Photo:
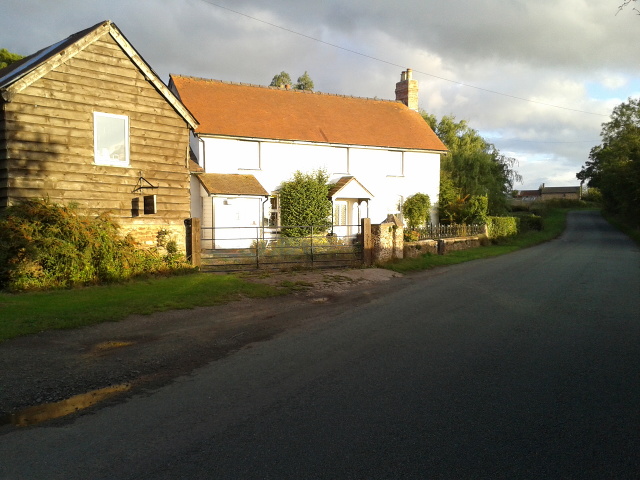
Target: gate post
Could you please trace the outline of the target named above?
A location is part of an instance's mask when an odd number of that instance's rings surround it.
[[[186,234],[186,252],[187,258],[194,267],[201,267],[201,222],[200,218],[190,218],[185,220]]]
[[[371,222],[370,218],[362,218],[361,221],[362,243],[363,255],[363,262],[364,266],[373,266],[373,243],[371,231]]]

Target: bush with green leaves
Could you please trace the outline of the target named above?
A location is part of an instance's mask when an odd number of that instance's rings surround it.
[[[518,234],[518,222],[516,217],[501,217],[489,216],[487,220],[488,232],[488,236],[492,238],[508,237]]]
[[[327,173],[323,169],[310,173],[296,171],[291,179],[282,183],[279,192],[281,223],[283,227],[282,234],[289,237],[298,237],[310,235],[313,226],[313,233],[319,233],[328,229],[331,225],[330,219],[332,206],[328,197],[329,187],[327,183],[328,179]]]
[[[0,288],[12,291],[65,288],[81,285],[96,284],[125,280],[138,275],[190,268],[183,256],[174,254],[161,255],[157,249],[141,250],[131,236],[120,236],[118,224],[107,215],[90,217],[79,214],[75,208],[52,203],[45,199],[32,199],[9,207],[0,213]]]
[[[543,230],[544,226],[543,218],[538,215],[531,214],[525,215],[518,216],[518,227],[519,233],[523,233],[529,231],[539,231]]]
[[[408,223],[408,227],[412,229],[426,225],[430,216],[431,204],[430,198],[427,194],[421,193],[416,193],[405,200],[402,206],[402,211],[404,216]]]

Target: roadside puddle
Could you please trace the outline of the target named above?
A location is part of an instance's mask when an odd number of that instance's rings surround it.
[[[131,384],[127,383],[108,387],[77,395],[58,402],[30,407],[20,411],[0,417],[0,425],[29,426],[71,414],[92,406],[113,396],[131,389]]]

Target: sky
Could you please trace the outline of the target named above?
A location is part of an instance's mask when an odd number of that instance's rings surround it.
[[[318,92],[394,100],[395,85],[404,69],[411,68],[419,86],[420,108],[439,117],[450,115],[467,122],[504,155],[517,159],[516,169],[524,178],[514,189],[578,185],[575,175],[587,159],[590,149],[600,143],[600,131],[614,107],[630,98],[640,97],[640,14],[640,0],[619,11],[620,0],[124,0],[2,0],[0,7],[0,47],[25,56],[104,20],[112,20],[166,84],[170,73],[267,86],[275,74],[286,70],[294,81],[307,70]]]

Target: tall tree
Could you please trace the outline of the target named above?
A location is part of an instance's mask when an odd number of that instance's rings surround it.
[[[486,214],[497,215],[505,213],[508,209],[507,198],[516,182],[522,182],[522,178],[514,169],[518,160],[502,154],[491,144],[481,137],[477,131],[471,128],[465,120],[457,121],[454,116],[444,116],[438,121],[434,115],[422,112],[423,117],[450,151],[441,160],[441,187],[439,207],[442,216],[450,221],[481,221]],[[489,212],[482,212],[481,207],[486,204]]]
[[[306,70],[302,76],[298,77],[297,82],[294,87],[297,90],[304,90],[313,91],[314,87],[314,83]]]
[[[287,85],[292,85],[291,77],[287,72],[283,71],[274,76],[270,84],[270,86],[274,87],[283,88]]]
[[[0,69],[4,68],[17,61],[25,57],[21,56],[21,55],[9,52],[7,49],[3,48],[0,51]]]
[[[297,80],[297,81],[294,85],[290,76],[287,72],[283,71],[278,74],[274,76],[269,86],[283,88],[288,85],[297,90],[305,90],[312,91],[314,88],[314,83],[306,70]]]
[[[599,189],[602,195],[603,207],[610,213],[621,215],[634,224],[640,227],[640,98],[635,99],[629,98],[627,102],[622,103],[614,108],[609,122],[603,123],[601,133],[602,143],[592,148],[589,155],[589,159],[577,174],[577,178],[582,181],[587,181],[589,186]]]

